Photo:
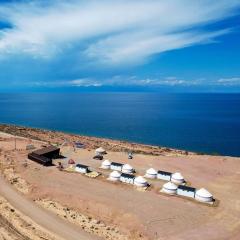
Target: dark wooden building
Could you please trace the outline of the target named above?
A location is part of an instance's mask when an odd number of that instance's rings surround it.
[[[28,154],[28,157],[29,159],[41,164],[45,166],[49,166],[52,165],[52,159],[58,158],[59,157],[60,149],[54,146],[50,146],[48,147],[44,147],[46,148],[39,149]]]

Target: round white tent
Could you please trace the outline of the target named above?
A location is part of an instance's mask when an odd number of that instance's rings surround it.
[[[200,188],[202,189],[197,190],[195,195],[195,199],[201,202],[211,202],[213,201],[213,197],[212,194],[205,189],[204,188]]]
[[[157,176],[157,171],[153,168],[151,168],[147,170],[145,176],[146,177],[152,179],[156,178]]]
[[[171,182],[168,182],[164,184],[161,191],[168,194],[176,194],[177,190],[177,185],[175,185],[175,184]]]
[[[125,173],[129,173],[130,174],[134,172],[134,170],[132,166],[128,164],[124,164],[122,168],[122,172]]]
[[[146,179],[141,176],[139,176],[135,178],[134,183],[136,186],[141,187],[146,187],[148,184],[146,180]]]
[[[106,154],[106,150],[104,148],[100,147],[95,150],[96,154]]]
[[[106,160],[103,161],[101,165],[101,168],[104,169],[110,169],[111,162],[110,161],[106,159]]]
[[[109,180],[114,181],[119,181],[120,179],[121,174],[117,171],[112,171],[114,172],[111,172],[109,176]]]
[[[171,180],[172,182],[178,184],[182,184],[184,181],[184,177],[180,174],[182,173],[177,172],[173,174],[172,173]]]

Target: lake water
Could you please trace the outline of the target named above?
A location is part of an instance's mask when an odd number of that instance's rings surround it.
[[[117,139],[170,147],[206,153],[216,153],[225,155],[240,156],[240,94],[171,94],[149,93],[44,93],[10,94],[0,94],[0,122],[5,123],[57,130],[73,133]]]

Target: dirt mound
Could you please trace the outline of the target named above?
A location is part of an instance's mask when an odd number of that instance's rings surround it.
[[[29,218],[17,210],[7,202],[7,200],[0,196],[0,240],[4,239],[5,240],[44,240],[42,239],[49,240],[60,240],[60,239],[50,233],[45,231],[42,227],[35,223]]]
[[[78,225],[83,229],[88,232],[92,234],[94,234],[104,238],[104,239],[115,240],[127,240],[128,238],[122,234],[120,232],[118,228],[116,227],[108,226],[104,224],[104,223],[100,221],[84,215],[67,207],[65,207],[58,203],[57,202],[46,199],[41,199],[43,200],[35,200],[35,202],[39,204],[45,208],[53,212],[59,216],[66,219],[71,222]]]

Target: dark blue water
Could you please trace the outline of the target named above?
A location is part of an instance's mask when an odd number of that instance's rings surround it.
[[[149,93],[35,93],[31,94],[0,94],[0,122],[57,130],[93,136],[97,136],[171,147],[206,153],[216,153],[225,155],[240,156],[240,94],[171,94]]]

